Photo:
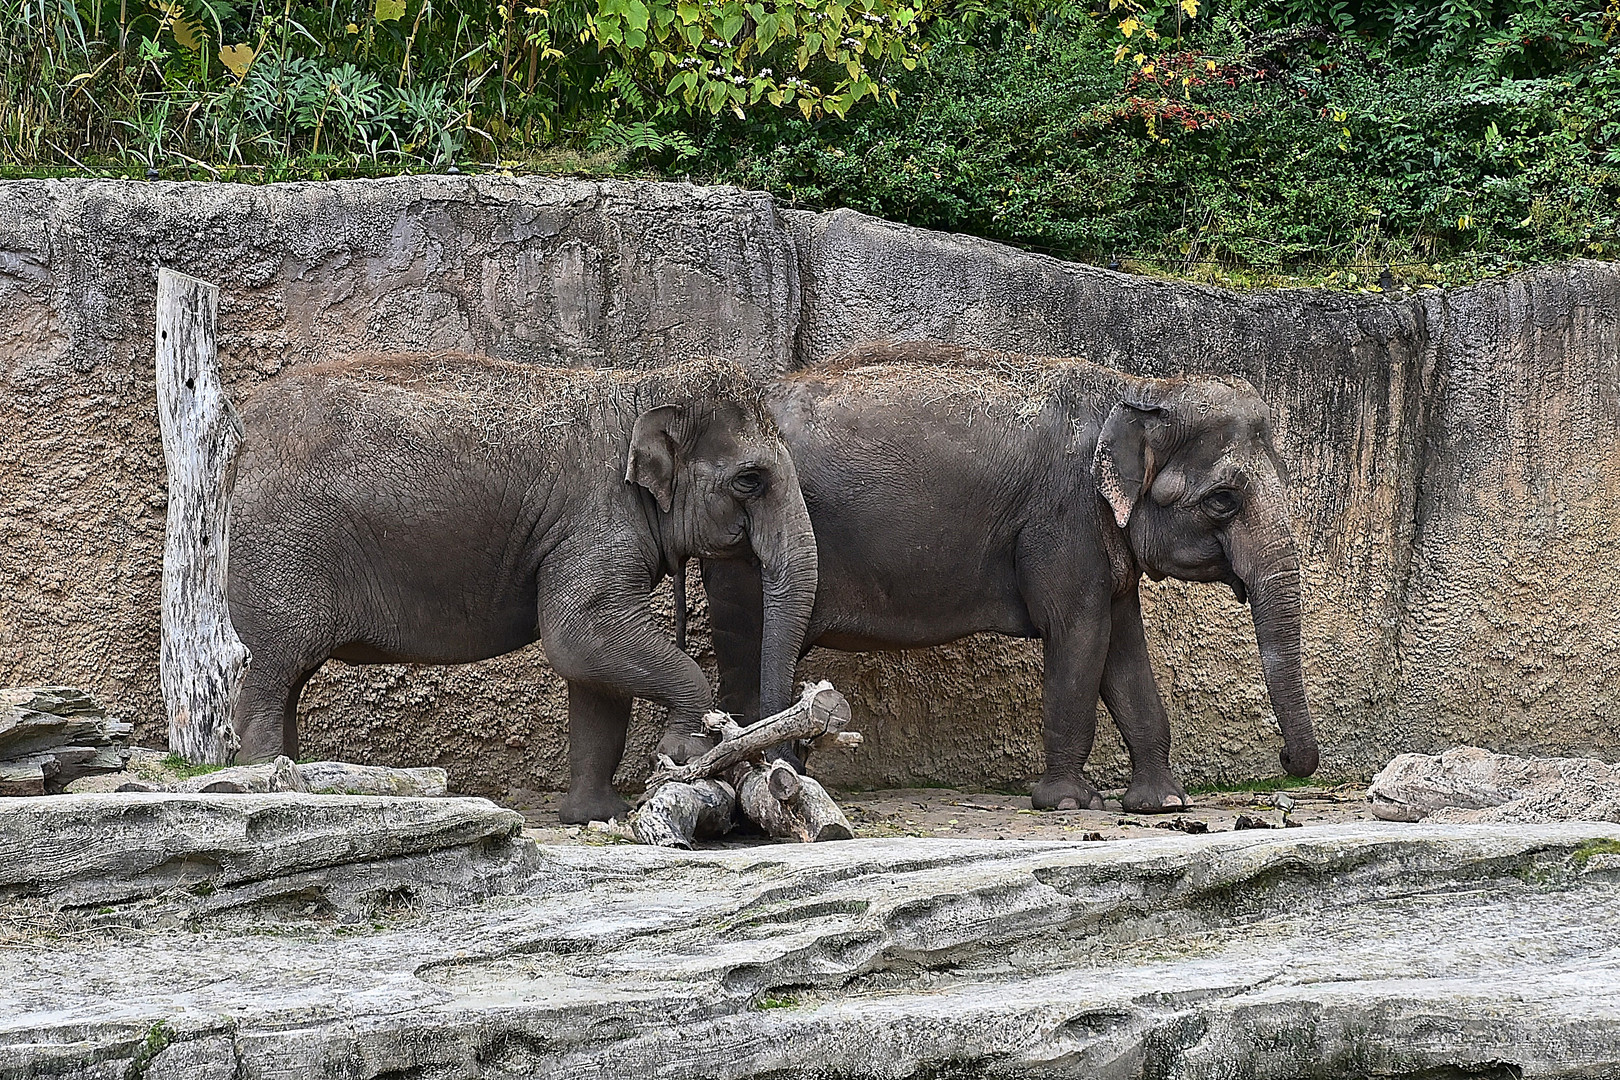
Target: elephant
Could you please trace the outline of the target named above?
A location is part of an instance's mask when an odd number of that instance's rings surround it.
[[[473,662],[541,641],[548,662],[568,684],[570,787],[559,809],[565,824],[612,818],[629,809],[610,784],[624,751],[632,697],[647,698],[669,710],[659,752],[685,761],[711,746],[701,720],[713,707],[712,689],[698,664],[656,627],[646,597],[666,575],[682,573],[689,559],[748,559],[763,583],[764,605],[757,692],[768,707],[786,708],[815,592],[817,554],[793,464],[765,408],[759,385],[737,364],[704,358],[647,371],[552,369],[473,356],[358,356],[291,370],[261,383],[241,412],[246,435],[233,495],[226,592],[231,618],[252,659],[232,716],[243,761],[298,755],[296,704],[307,679],[330,657],[349,664]]]
[[[934,646],[982,631],[1043,640],[1042,727],[1045,770],[1032,789],[1036,809],[1103,809],[1103,798],[1083,773],[1092,748],[1099,694],[1125,739],[1133,766],[1122,804],[1130,812],[1161,812],[1191,805],[1169,764],[1170,726],[1149,662],[1139,598],[1140,576],[1225,583],[1250,604],[1268,693],[1283,736],[1282,765],[1294,777],[1313,774],[1320,758],[1303,684],[1300,561],[1287,507],[1286,474],[1273,445],[1266,406],[1250,385],[1236,378],[1141,379],[1080,360],[1038,358],[924,342],[857,346],[825,365],[787,374],[767,390],[768,403],[794,460],[819,547],[819,585],[805,643],[846,651]],[[758,704],[739,675],[760,649],[761,580],[745,562],[703,562],[724,709],[752,717]]]

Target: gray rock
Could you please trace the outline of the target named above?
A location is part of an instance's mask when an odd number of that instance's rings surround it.
[[[521,842],[522,817],[479,798],[424,799],[291,794],[196,795],[128,792],[0,800],[0,901],[39,897],[64,910],[133,908],[133,918],[194,918],[261,908],[347,911],[403,902],[453,902],[507,890],[526,873],[533,846]]]
[[[1620,903],[1620,861],[1603,853],[1605,826],[1412,826],[1369,824],[1073,845],[906,839],[684,853],[644,847],[537,849],[523,891],[353,927],[314,919],[224,925],[205,917],[192,929],[16,936],[0,952],[0,1075],[117,1076],[147,1047],[152,1074],[269,1077],[799,1077],[1030,1076],[1199,1080],[1361,1076],[1608,1077],[1620,1069],[1620,924],[1592,915]]]
[[[1533,824],[1560,821],[1620,821],[1620,768],[1590,758],[1524,758],[1498,754],[1475,747],[1458,747],[1438,755],[1400,754],[1373,778],[1368,793],[1374,815],[1387,821],[1454,823],[1512,822]]]

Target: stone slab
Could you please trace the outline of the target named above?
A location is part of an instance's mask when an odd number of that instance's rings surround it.
[[[479,798],[407,798],[289,794],[196,795],[164,793],[119,793],[0,799],[0,901],[38,898],[57,908],[115,911],[137,905],[146,917],[160,912],[175,918],[191,918],[259,906],[292,904],[317,910],[348,911],[432,895],[445,902],[502,891],[525,865],[532,849],[521,843],[522,816]]]
[[[1608,1077],[1620,1072],[1620,922],[1620,860],[1605,851],[1612,824],[1434,826],[1378,823],[1084,844],[899,839],[683,853],[635,847],[540,847],[521,893],[347,925],[316,917],[229,926],[204,918],[191,929],[116,928],[64,935],[14,914],[0,946],[0,1076],[121,1076],[141,1052],[148,1075],[415,1077],[1046,1077],[1294,1080],[1300,1077]]]

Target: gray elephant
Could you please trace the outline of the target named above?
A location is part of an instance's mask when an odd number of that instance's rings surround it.
[[[653,371],[557,370],[469,357],[377,357],[294,369],[259,386],[242,413],[247,435],[234,493],[228,593],[232,620],[253,658],[233,717],[245,761],[297,754],[296,705],[303,685],[328,657],[351,663],[461,663],[490,658],[541,640],[548,661],[568,684],[571,787],[560,809],[565,823],[609,818],[628,809],[610,782],[623,753],[632,697],[645,697],[669,709],[660,751],[682,761],[708,748],[700,718],[712,708],[711,688],[697,664],[655,627],[646,595],[690,557],[757,561],[764,579],[763,644],[755,692],[773,709],[787,706],[818,579],[816,550],[792,462],[748,375],[729,362],[697,361]]]
[[[846,651],[932,646],[984,631],[1044,639],[1043,728],[1046,770],[1032,791],[1039,809],[1103,808],[1102,797],[1082,773],[1092,747],[1099,693],[1124,737],[1133,763],[1124,808],[1147,813],[1189,805],[1169,766],[1170,729],[1149,662],[1137,591],[1140,575],[1226,583],[1251,605],[1268,692],[1284,738],[1282,766],[1297,777],[1316,771],[1318,751],[1303,686],[1299,557],[1288,519],[1284,475],[1272,444],[1265,405],[1246,382],[1217,378],[1142,379],[1075,360],[1047,360],[923,343],[861,346],[827,366],[791,374],[770,390],[770,406],[794,459],[820,551],[820,584],[806,642]],[[761,583],[745,563],[704,563],[703,574],[714,622],[722,707],[752,717],[759,709],[741,674],[760,651]]]

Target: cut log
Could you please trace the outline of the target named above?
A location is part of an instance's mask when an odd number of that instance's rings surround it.
[[[311,793],[391,796],[438,797],[447,795],[447,772],[437,767],[395,768],[352,764],[340,762],[299,763],[297,769]]]
[[[813,778],[799,774],[783,760],[766,765],[749,763],[734,767],[732,777],[737,787],[739,804],[744,814],[772,837],[808,842],[851,839],[854,834],[848,820],[819,782]],[[789,792],[786,796],[777,796],[776,790]],[[784,773],[794,778],[791,783],[785,780]]]
[[[159,269],[156,305],[156,379],[158,410],[168,485],[168,511],[163,560],[160,673],[169,722],[169,748],[191,762],[225,764],[233,759],[238,744],[231,722],[232,708],[250,659],[229,618],[225,592],[229,538],[229,501],[244,430],[220,379],[216,358],[215,325],[218,290],[215,286],[166,269]]]
[[[772,837],[808,842],[851,838],[854,832],[845,816],[817,780],[801,775],[785,760],[766,761],[768,753],[780,745],[807,742],[812,748],[853,747],[861,745],[861,735],[844,730],[852,717],[847,701],[826,681],[806,686],[796,705],[746,729],[724,714],[712,713],[704,719],[707,726],[719,734],[721,742],[699,758],[678,767],[665,758],[648,782],[646,796],[632,823],[639,841],[690,848],[694,833],[687,823],[707,801],[690,790],[723,775],[740,811]]]
[[[734,788],[725,781],[701,779],[691,783],[673,782],[660,785],[629,817],[630,826],[637,842],[650,845],[691,849],[696,839],[722,836],[732,828],[738,798]]]
[[[860,745],[860,735],[843,731],[852,718],[847,700],[826,681],[806,685],[799,701],[784,711],[744,729],[724,714],[712,713],[704,719],[711,729],[718,732],[722,741],[699,758],[672,768],[660,770],[648,779],[647,790],[670,781],[686,782],[724,774],[739,763],[761,757],[775,746],[806,740],[819,747],[825,737],[842,735],[851,737],[835,744],[847,747]]]

